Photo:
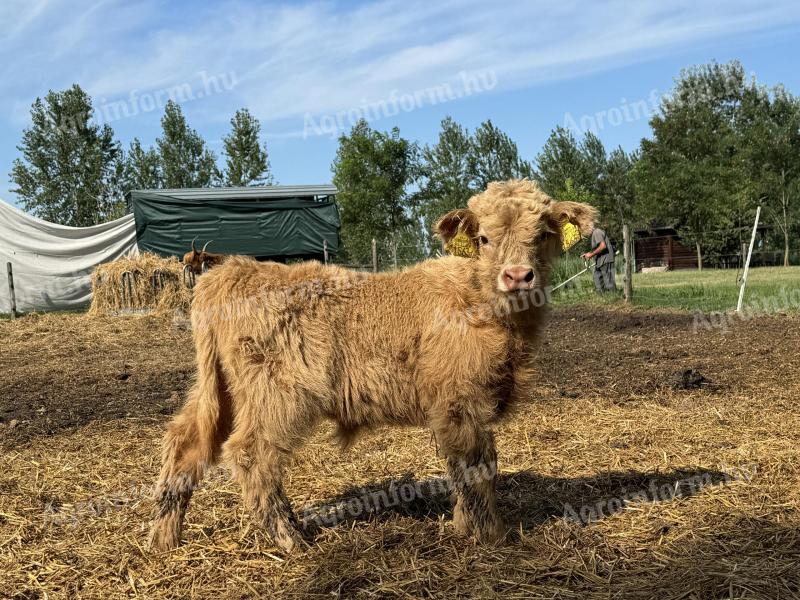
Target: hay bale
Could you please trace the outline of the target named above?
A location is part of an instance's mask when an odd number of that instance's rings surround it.
[[[155,313],[162,313],[176,311],[188,311],[192,293],[183,283],[183,273],[184,265],[174,257],[162,258],[152,253],[145,253],[137,257],[124,258],[98,266],[92,274],[92,301],[89,313],[93,315],[106,315],[128,310],[142,310]]]

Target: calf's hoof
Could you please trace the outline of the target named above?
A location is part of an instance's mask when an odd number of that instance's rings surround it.
[[[178,547],[180,543],[181,529],[179,525],[177,526],[169,521],[165,522],[161,521],[153,525],[149,535],[148,545],[151,550],[158,552],[172,550]]]
[[[279,524],[274,531],[270,532],[274,543],[279,548],[284,552],[288,554],[300,551],[306,545],[299,530],[295,527],[288,524]]]
[[[479,526],[475,526],[473,533],[478,542],[484,544],[501,544],[506,538],[508,530],[504,522],[500,519],[496,519],[487,523],[483,523]]]
[[[463,508],[461,503],[457,503],[454,508],[453,517],[453,525],[456,532],[460,535],[465,537],[471,535],[473,531],[471,521],[468,514]]]

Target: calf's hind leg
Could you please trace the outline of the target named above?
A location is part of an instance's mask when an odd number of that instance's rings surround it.
[[[241,408],[234,431],[223,448],[224,458],[231,466],[242,488],[245,503],[279,548],[289,553],[303,544],[297,520],[283,489],[282,477],[291,460],[292,452],[306,440],[309,432],[318,419],[316,404],[301,394],[287,390],[285,385],[278,385],[267,372],[261,372],[251,379],[243,378],[244,384],[234,389],[234,395]]]
[[[200,414],[196,389],[183,410],[170,425],[165,435],[163,446],[163,467],[155,490],[156,512],[149,538],[149,546],[155,550],[171,550],[179,545],[185,516],[193,491],[202,478],[206,469],[216,458],[220,445],[220,433],[216,422],[206,427],[204,415]]]

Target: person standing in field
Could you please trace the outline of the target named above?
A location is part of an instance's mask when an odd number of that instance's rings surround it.
[[[601,293],[612,292],[616,292],[615,275],[615,258],[614,249],[605,232],[597,226],[592,230],[591,239],[591,246],[592,250],[581,255],[584,260],[595,259],[594,281],[597,292]]]

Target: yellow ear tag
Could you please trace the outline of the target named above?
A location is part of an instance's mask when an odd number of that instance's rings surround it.
[[[459,228],[458,232],[450,241],[445,244],[445,250],[452,255],[465,258],[471,258],[475,253],[475,247],[472,241],[466,233]]]
[[[562,227],[562,247],[564,251],[566,251],[577,243],[581,238],[579,228],[567,220]]]

